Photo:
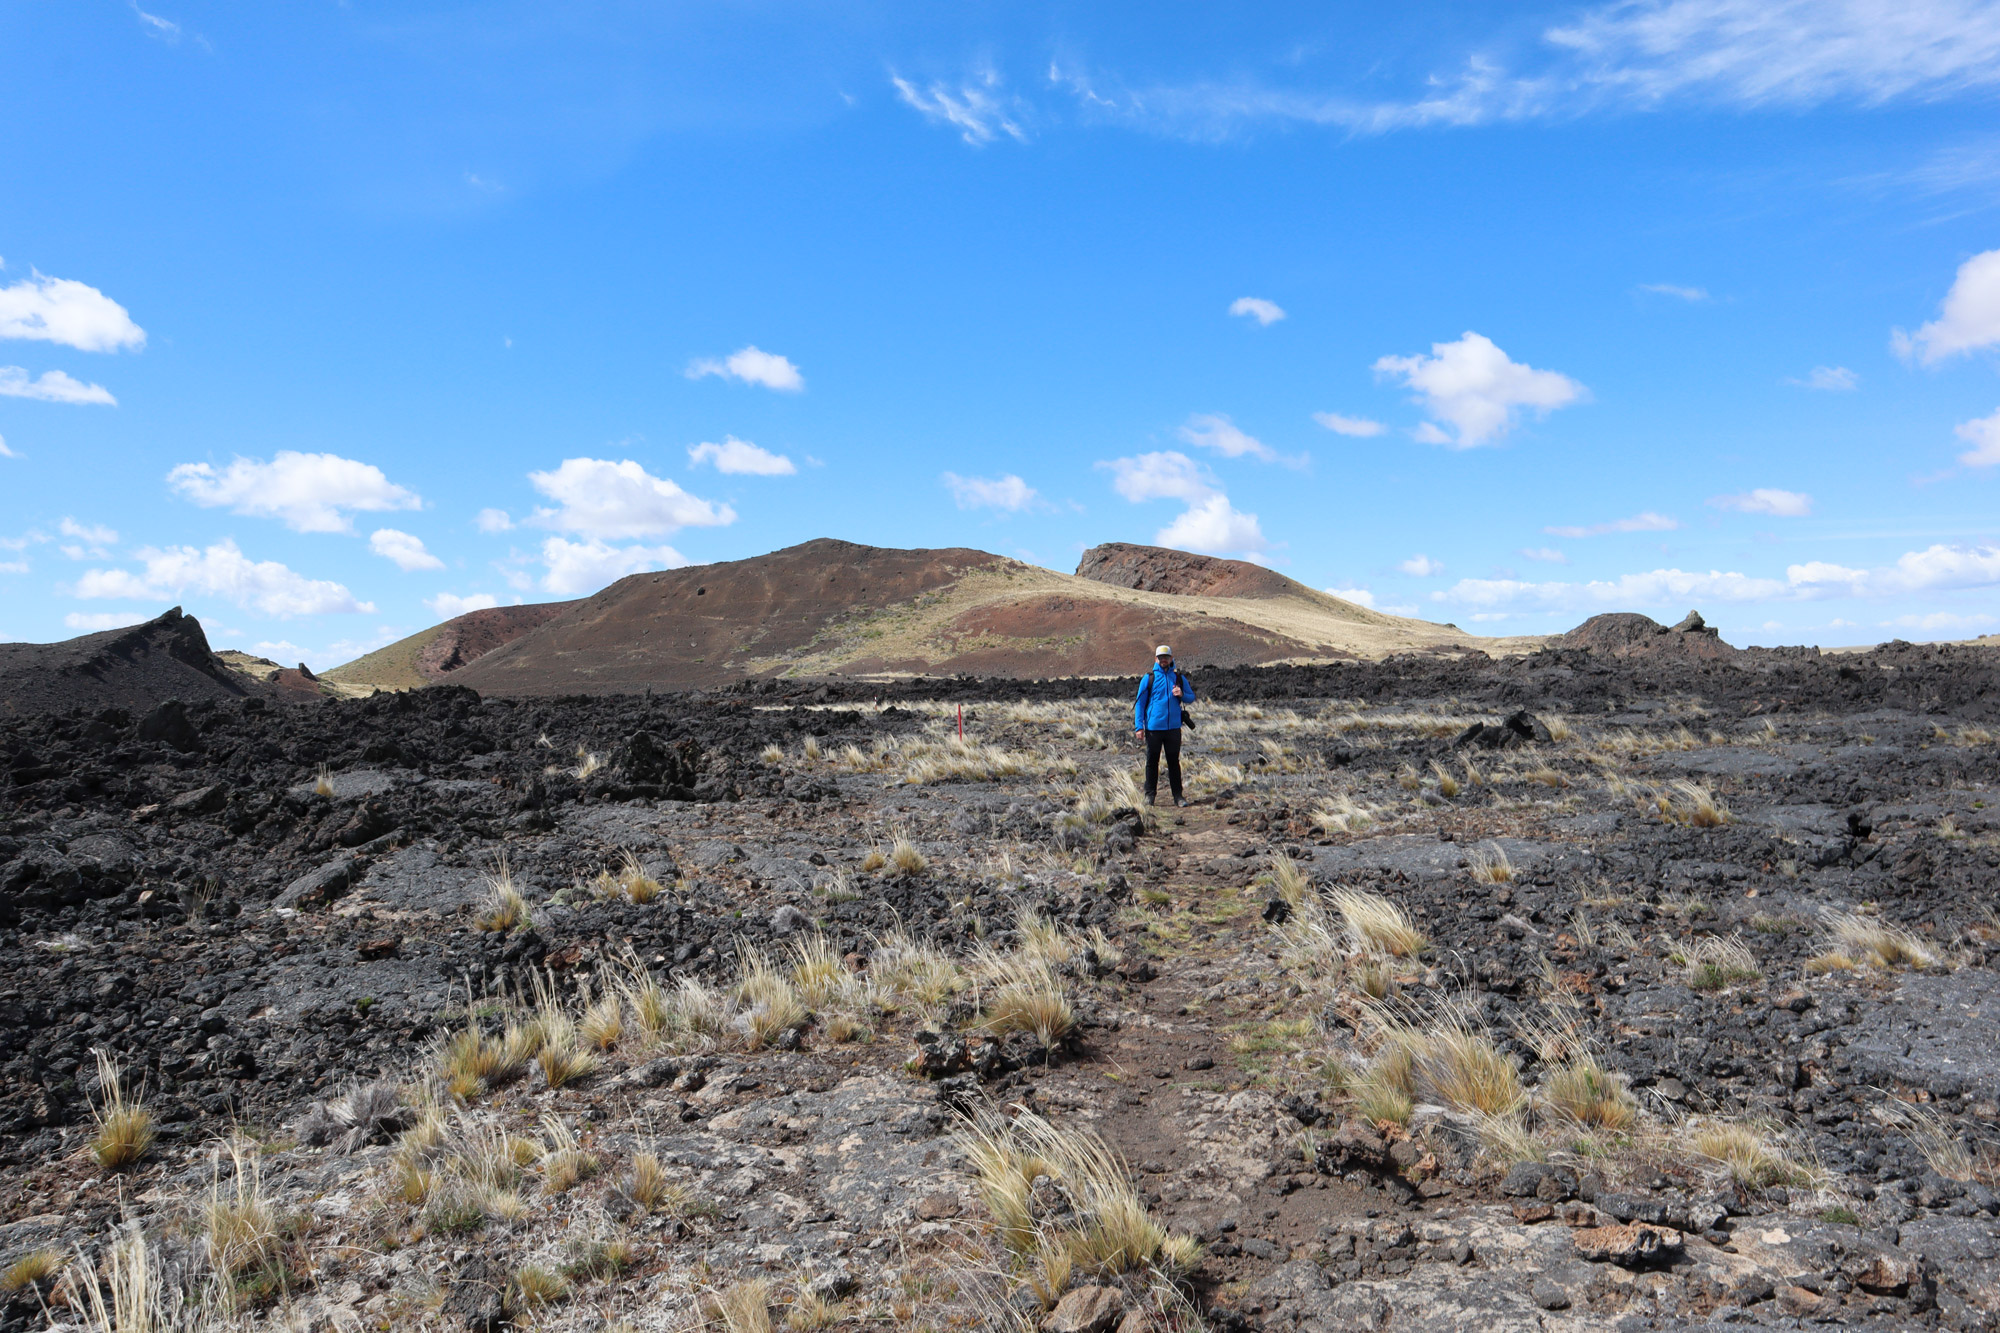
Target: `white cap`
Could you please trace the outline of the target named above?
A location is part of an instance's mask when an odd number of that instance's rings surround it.
[[[1163,644],[1157,647],[1155,655],[1157,657],[1173,655],[1171,646]]]

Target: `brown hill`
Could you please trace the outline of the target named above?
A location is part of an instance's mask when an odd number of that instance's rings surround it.
[[[459,615],[322,674],[322,679],[348,688],[411,689],[442,682],[468,664],[554,618],[578,603],[564,600],[560,602],[480,609]]]
[[[142,624],[48,644],[0,643],[0,713],[11,714],[117,707],[142,710],[171,697],[186,701],[235,699],[265,692],[256,681],[232,671],[215,657],[198,620],[176,607]]]
[[[1252,563],[1151,546],[1108,542],[1085,551],[1075,571],[1077,577],[1130,589],[1182,595],[1225,597],[1270,597],[1312,592],[1303,585],[1274,571]]]
[[[1721,661],[1735,657],[1739,650],[1721,640],[1717,631],[1707,626],[1698,612],[1691,611],[1679,624],[1669,628],[1640,613],[1607,613],[1593,616],[1574,629],[1554,639],[1551,646],[1587,650],[1609,657],[1671,657]]]
[[[1135,546],[1122,567],[1179,568],[1191,586],[1232,589],[1228,595],[1160,591],[1065,575],[974,549],[897,550],[822,539],[750,559],[629,576],[588,599],[564,605],[543,624],[455,670],[449,679],[489,694],[540,695],[709,687],[759,676],[975,674],[1027,677],[1120,674],[1142,668],[1156,643],[1172,642],[1187,664],[1238,665],[1435,650],[1529,651],[1540,639],[1480,639],[1451,627],[1385,615],[1328,596],[1254,566]],[[415,662],[414,636],[373,656],[398,655]],[[358,663],[327,673],[333,679],[354,680]]]

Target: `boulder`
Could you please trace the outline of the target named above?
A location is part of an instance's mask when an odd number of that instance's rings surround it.
[[[1578,1228],[1570,1233],[1579,1257],[1590,1262],[1610,1262],[1629,1269],[1670,1264],[1684,1252],[1684,1239],[1680,1233],[1669,1228],[1632,1224],[1621,1224],[1592,1228]]]
[[[1125,1311],[1124,1295],[1118,1289],[1100,1285],[1083,1285],[1068,1290],[1040,1326],[1044,1333],[1112,1333]]]

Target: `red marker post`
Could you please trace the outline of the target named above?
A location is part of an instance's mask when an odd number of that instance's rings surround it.
[[[964,738],[963,715],[963,707],[962,703],[957,706],[957,719],[958,737],[962,743]]]

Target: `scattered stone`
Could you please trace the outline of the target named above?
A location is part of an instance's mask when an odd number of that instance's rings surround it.
[[[1085,1285],[1071,1288],[1039,1325],[1044,1333],[1112,1333],[1124,1314],[1124,1298],[1122,1292],[1112,1287],[1097,1285]]]
[[[1545,1310],[1556,1311],[1567,1309],[1571,1303],[1569,1295],[1561,1285],[1548,1277],[1544,1276],[1535,1279],[1531,1285],[1530,1294],[1536,1305]]]
[[[1684,1240],[1680,1233],[1664,1228],[1632,1224],[1574,1229],[1570,1234],[1579,1257],[1591,1262],[1607,1262],[1629,1268],[1669,1264],[1683,1252]]]

